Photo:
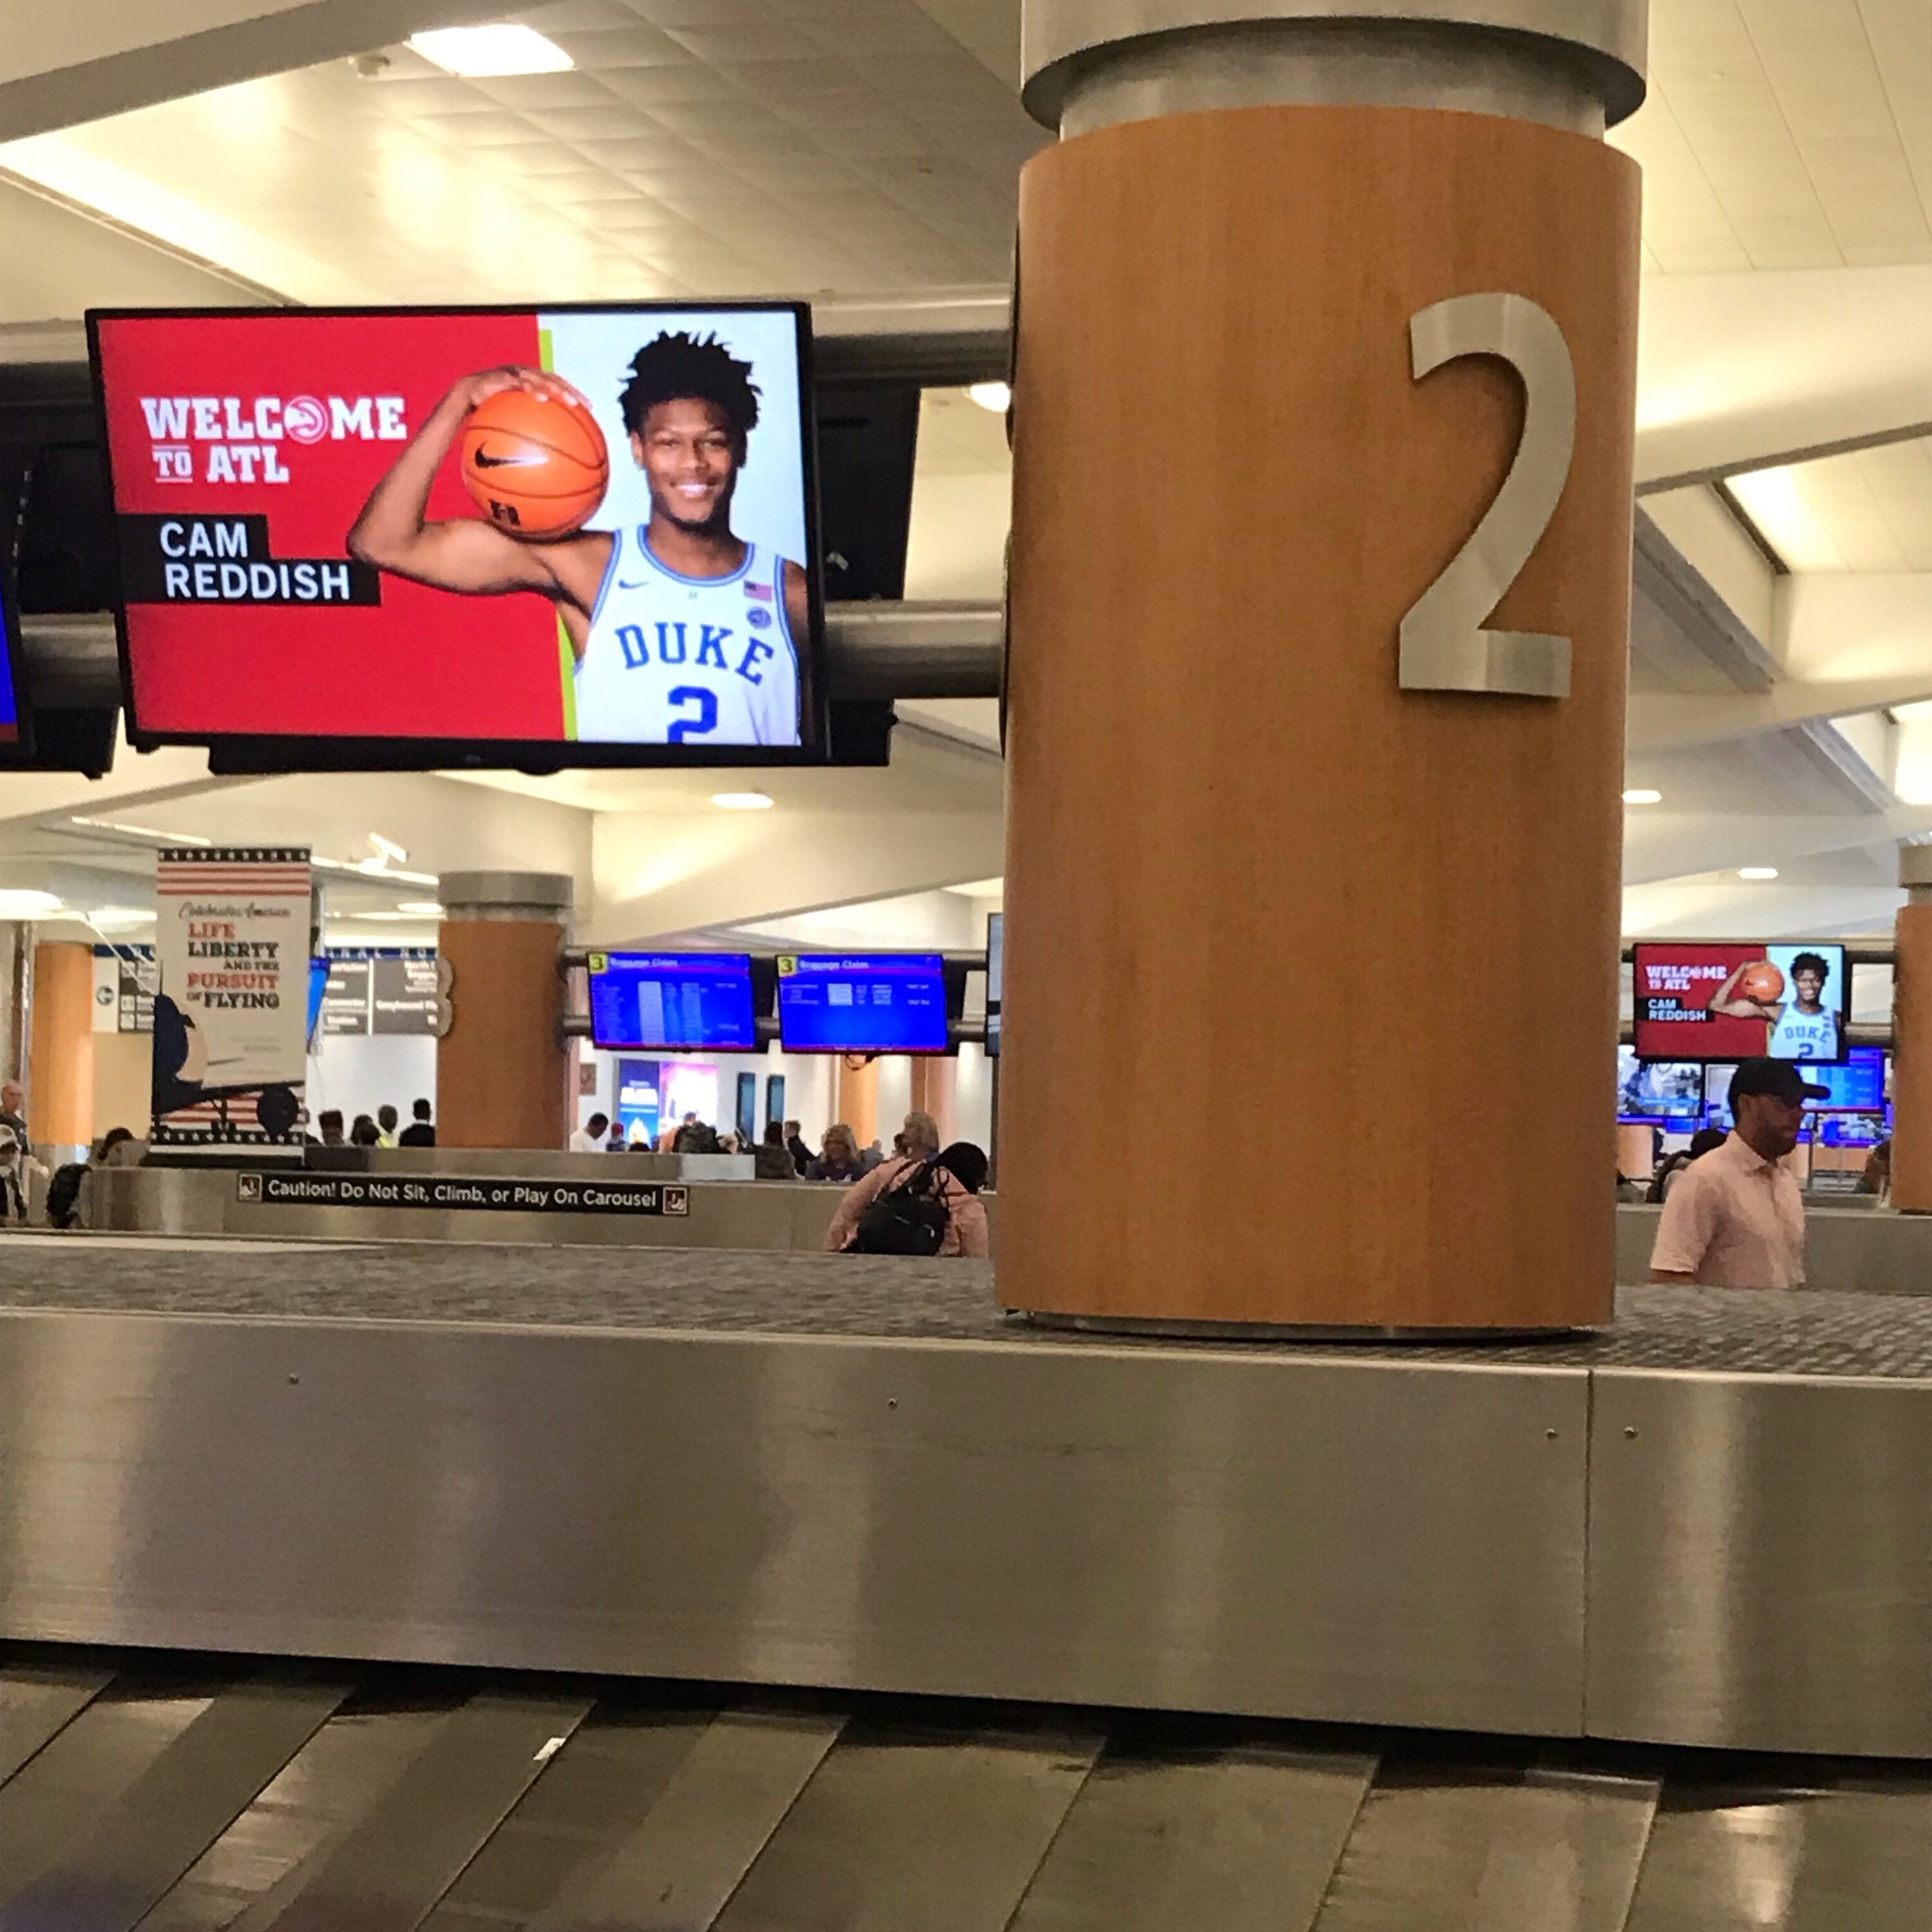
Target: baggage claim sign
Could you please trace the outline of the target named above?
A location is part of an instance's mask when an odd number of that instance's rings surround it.
[[[167,849],[158,856],[156,953],[160,982],[154,1005],[153,1139],[165,1144],[224,1144],[294,1139],[305,1079],[311,903],[310,867],[307,849],[232,850]]]

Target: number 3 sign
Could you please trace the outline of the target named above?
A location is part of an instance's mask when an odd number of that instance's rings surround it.
[[[1416,314],[1409,325],[1414,380],[1466,356],[1494,356],[1509,363],[1523,382],[1526,401],[1520,442],[1501,488],[1469,539],[1403,618],[1400,628],[1400,688],[1566,698],[1570,693],[1572,643],[1568,636],[1486,629],[1483,627],[1535,550],[1552,518],[1569,476],[1575,443],[1577,404],[1573,361],[1560,326],[1544,308],[1521,295],[1489,292],[1444,300]]]

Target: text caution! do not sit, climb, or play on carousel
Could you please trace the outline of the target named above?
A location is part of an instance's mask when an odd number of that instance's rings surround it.
[[[349,1207],[424,1210],[615,1214],[654,1216],[686,1215],[689,1212],[688,1189],[683,1185],[530,1178],[323,1173],[243,1172],[237,1176],[237,1200],[246,1205]]]

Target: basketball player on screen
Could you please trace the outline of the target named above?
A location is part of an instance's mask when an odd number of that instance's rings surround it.
[[[713,338],[664,332],[638,351],[620,399],[632,454],[649,484],[651,518],[634,530],[580,530],[548,539],[523,539],[479,518],[425,521],[430,488],[470,413],[489,398],[519,386],[540,396],[563,396],[568,386],[539,370],[506,366],[466,376],[452,388],[370,495],[347,538],[350,555],[377,568],[440,590],[480,596],[530,592],[555,604],[574,657],[576,737],[584,740],[630,743],[794,745],[800,742],[800,649],[809,625],[806,572],[799,564],[766,554],[733,532],[730,508],[760,407],[750,369]]]
[[[1750,962],[1736,968],[1708,1003],[1707,1011],[1713,1016],[1762,1019],[1769,1028],[1765,1054],[1775,1058],[1835,1061],[1839,1059],[1838,1013],[1822,1004],[1822,994],[1829,975],[1829,964],[1820,954],[1808,951],[1797,953],[1792,960],[1790,977],[1797,997],[1790,1002],[1758,1000],[1745,995],[1740,986],[1745,976],[1771,964],[1768,961]]]

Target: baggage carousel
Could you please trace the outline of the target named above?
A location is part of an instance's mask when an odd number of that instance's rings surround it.
[[[984,1265],[790,1254],[12,1237],[0,1240],[0,1640],[712,1682],[1726,1748],[1932,1760],[1932,1300],[1893,1294],[1626,1290],[1612,1332],[1487,1346],[1184,1343],[1070,1335],[1001,1316]]]
[[[0,1647],[0,1932],[1923,1932],[1932,1892],[1932,1771],[1885,1766],[864,1696],[749,1695],[724,1687],[40,1650]]]

